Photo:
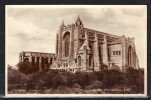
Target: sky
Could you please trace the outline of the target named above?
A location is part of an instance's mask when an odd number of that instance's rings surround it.
[[[6,22],[5,20],[6,26],[5,25],[6,31],[5,39],[6,43],[6,63],[11,65],[14,66],[19,62],[19,53],[23,51],[33,51],[38,52],[55,53],[56,39],[56,34],[58,29],[61,24],[62,20],[64,21],[65,25],[75,23],[76,20],[78,15],[79,15],[84,25],[84,27],[99,31],[108,33],[120,36],[124,35],[127,37],[134,37],[135,41],[136,52],[138,56],[139,62],[140,67],[146,67],[147,57],[147,21],[147,11],[146,6],[142,5],[135,5],[128,6],[124,5],[120,6],[111,6],[107,5],[103,6],[104,5],[92,6],[72,6],[74,5],[68,6],[59,6],[45,5],[37,6],[29,5],[31,6],[23,5],[7,5],[6,8]]]

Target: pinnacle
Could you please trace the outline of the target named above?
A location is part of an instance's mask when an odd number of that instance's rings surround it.
[[[61,26],[65,26],[64,23],[63,19],[61,25]]]
[[[79,14],[77,20],[77,21],[81,21],[80,16],[79,18]]]

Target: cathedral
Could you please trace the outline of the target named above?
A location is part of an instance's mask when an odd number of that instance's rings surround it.
[[[98,31],[84,27],[83,23],[79,16],[78,17],[74,24],[67,25],[66,26],[62,20],[62,22],[56,35],[56,54],[51,53],[35,52],[21,52],[19,56],[20,61],[28,61],[32,63],[33,64],[37,64],[39,69],[40,70],[44,70],[46,66],[50,66],[50,69],[60,70],[74,72],[79,71],[90,72],[97,71],[101,71],[103,66],[106,66],[108,70],[109,69],[115,68],[115,67],[122,71],[124,71],[127,67],[131,67],[137,69],[139,68],[139,64],[137,55],[136,54],[135,46],[134,42],[134,38],[127,37],[123,36],[119,36],[103,32]]]
[[[119,36],[103,32],[98,31],[84,27],[84,25],[82,21],[79,16],[78,17],[75,22],[75,23],[69,25],[65,25],[63,21],[62,22],[56,35],[56,58],[51,66],[51,69],[54,69],[68,71],[72,72],[81,71],[101,71],[101,66],[105,66],[104,65],[108,66],[108,69],[110,69],[115,66],[116,66],[121,70],[127,69],[125,68],[128,67],[132,67],[136,69],[139,67],[138,57],[137,57],[135,48],[134,39],[134,38],[127,37],[123,36]]]

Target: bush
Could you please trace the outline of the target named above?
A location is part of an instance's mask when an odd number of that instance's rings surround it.
[[[108,70],[108,65],[107,65],[103,63],[100,65],[100,69],[102,72]]]
[[[90,84],[91,82],[89,74],[85,72],[76,72],[75,75],[75,82],[80,85],[82,89],[86,88],[84,87]]]
[[[144,89],[144,71],[131,68],[129,68],[126,70],[125,79],[125,84],[132,88],[134,91],[141,93],[143,93]]]
[[[88,73],[89,78],[90,82],[89,84],[90,84],[95,81],[99,79],[98,78],[96,74],[94,73]]]
[[[72,87],[74,85],[75,81],[75,77],[73,73],[67,72],[67,80],[66,85],[70,87]]]
[[[35,73],[27,75],[28,77],[26,88],[27,91],[32,90],[36,90],[36,89],[41,91],[42,90],[46,87],[46,83],[47,83],[45,76],[47,76],[46,73],[40,72],[36,73]],[[48,77],[48,79],[49,79],[49,78]]]
[[[105,88],[109,88],[115,85],[116,84],[122,84],[123,79],[122,75],[119,71],[115,70],[109,70],[104,72],[104,77],[102,83],[104,87]]]
[[[64,85],[64,83],[62,77],[60,75],[56,75],[56,76],[52,78],[52,82],[53,84],[52,83],[53,88],[56,88],[60,85]]]
[[[52,70],[48,70],[50,71],[46,72],[41,75],[41,79],[45,82],[45,87],[50,88],[54,87],[53,86],[53,82],[54,84],[53,79],[57,74],[58,76],[58,71]]]
[[[39,70],[39,68],[36,64],[32,65],[30,62],[26,61],[21,61],[23,62],[19,62],[17,65],[18,71],[25,74],[30,74],[36,72],[40,71]]]
[[[104,76],[103,72],[99,71],[100,72],[94,72],[94,73],[96,76],[98,81],[102,81],[104,77]]]
[[[58,89],[56,89],[52,92],[59,94],[66,94],[73,93],[73,92],[72,88],[71,88],[67,86],[61,85],[56,88]]]
[[[113,65],[111,69],[114,70],[120,71],[119,66],[115,65]]]
[[[15,93],[10,91],[17,91],[20,89],[26,89],[27,91],[27,93],[34,91],[38,91],[40,93],[96,93],[96,91],[94,92],[93,90],[101,89],[105,88],[110,89],[115,89],[113,88],[120,89],[129,88],[132,90],[129,92],[113,92],[116,93],[143,93],[144,91],[144,71],[130,68],[127,69],[126,72],[119,72],[121,71],[115,69],[110,70],[106,70],[99,72],[92,72],[94,73],[88,72],[79,72],[73,73],[62,71],[50,70],[46,72],[40,72],[27,74],[22,73],[19,71],[8,67],[8,89],[9,93]],[[24,67],[20,68],[23,70]]]
[[[76,83],[71,87],[74,88],[79,88],[80,90],[81,86]]]
[[[93,81],[92,84],[89,85],[85,88],[89,90],[90,89],[97,89],[102,88],[102,82],[98,81]]]
[[[19,88],[24,88],[25,85],[27,81],[28,77],[25,75],[19,72],[19,71],[12,68],[8,68],[8,90],[13,90]]]
[[[45,85],[45,81],[41,79],[40,80],[39,78],[38,83],[36,83],[36,90],[39,90],[41,92],[39,93],[44,93],[45,89],[46,89]]]

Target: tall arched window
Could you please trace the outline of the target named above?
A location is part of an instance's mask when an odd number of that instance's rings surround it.
[[[108,61],[111,61],[110,52],[110,48],[109,46],[107,51],[108,55]]]
[[[50,58],[50,66],[52,64],[52,60],[54,59]]]
[[[41,66],[43,71],[44,69],[45,66],[44,65],[44,60],[45,60],[43,56],[41,59]]]
[[[93,57],[94,56],[90,55],[89,60],[89,66],[93,66]]]
[[[81,66],[81,56],[79,56],[78,59],[78,66]]]
[[[132,55],[132,47],[130,45],[128,48],[128,65],[131,66],[132,66],[132,59],[133,61],[132,57],[133,53]]]
[[[35,63],[35,57],[32,57],[32,65],[36,64]]]
[[[25,62],[29,62],[29,58],[25,58],[24,60]]]
[[[98,46],[99,51],[99,55],[100,63],[102,63],[102,50],[101,46]]]
[[[64,38],[64,53],[65,57],[69,56],[69,51],[70,39],[70,33],[68,32],[67,31],[64,35],[63,40]]]
[[[93,66],[93,55],[92,55],[90,55],[89,58],[89,66]],[[89,43],[89,48],[91,49],[92,53],[93,54],[93,44]]]
[[[93,53],[93,49],[92,44],[89,44],[89,47]]]

